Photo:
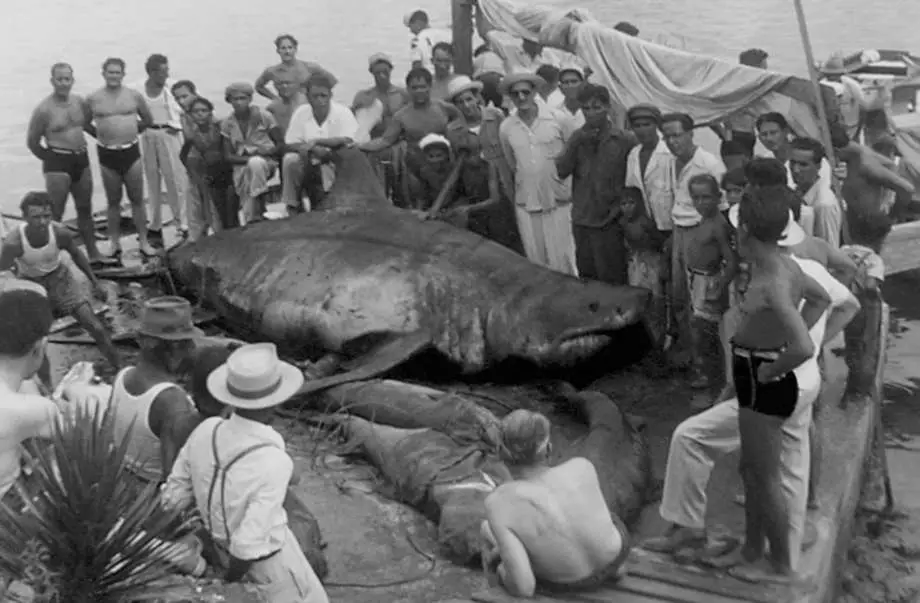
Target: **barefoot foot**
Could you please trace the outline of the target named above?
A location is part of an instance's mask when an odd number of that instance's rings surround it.
[[[794,573],[778,573],[767,560],[763,559],[755,563],[751,563],[730,568],[728,574],[740,580],[753,583],[780,584],[791,584],[795,582],[795,577]]]
[[[719,556],[714,555],[707,558],[701,558],[700,563],[716,569],[726,569],[756,563],[763,555],[746,547],[746,545],[735,549],[727,554]]]

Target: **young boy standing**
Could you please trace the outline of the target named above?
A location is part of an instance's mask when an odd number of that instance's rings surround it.
[[[621,213],[619,220],[624,236],[628,259],[628,285],[646,288],[652,292],[651,323],[656,341],[662,342],[666,329],[664,322],[665,314],[664,275],[668,274],[664,263],[663,250],[665,236],[656,226],[655,222],[646,214],[642,200],[642,192],[636,187],[625,187],[620,203]]]
[[[708,388],[720,369],[719,357],[707,351],[716,348],[715,344],[718,327],[727,304],[727,288],[734,278],[738,263],[731,245],[732,232],[729,223],[719,209],[721,198],[719,182],[710,174],[698,174],[689,180],[689,192],[695,208],[702,218],[701,222],[691,230],[687,260],[687,274],[691,308],[690,323],[693,351],[693,376],[691,387],[698,389]]]

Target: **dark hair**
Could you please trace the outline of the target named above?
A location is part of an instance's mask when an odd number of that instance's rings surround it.
[[[30,207],[52,207],[52,201],[50,195],[44,191],[29,191],[23,197],[20,204],[20,209],[24,215]]]
[[[866,246],[878,251],[892,228],[892,221],[889,215],[877,210],[868,211],[851,208],[848,212],[848,218],[849,232],[853,243]]]
[[[192,95],[197,95],[197,90],[196,86],[192,81],[184,79],[185,80],[180,80],[174,83],[171,88],[171,92],[174,94],[178,89],[182,88],[186,88],[190,91]]]
[[[547,84],[551,85],[559,81],[559,69],[553,65],[545,64],[541,66],[536,70],[535,74],[545,80]]]
[[[739,225],[744,225],[750,236],[764,243],[775,243],[779,241],[788,223],[790,202],[789,197],[793,192],[786,186],[771,185],[746,191],[739,205]]]
[[[481,74],[481,75],[475,79],[483,84],[483,88],[481,94],[483,100],[487,105],[490,101],[496,108],[502,109],[502,105],[504,101],[503,95],[500,90],[501,77],[496,74],[486,74]]]
[[[168,60],[166,56],[162,54],[155,53],[149,56],[145,63],[145,71],[149,74],[158,69],[162,66],[168,64]]]
[[[636,26],[629,22],[622,21],[614,25],[613,29],[630,36],[636,36],[639,34],[639,30]]]
[[[423,10],[415,10],[410,16],[408,23],[412,24],[411,23],[416,21],[421,20],[427,23],[429,20],[427,13]]]
[[[773,123],[778,125],[782,129],[787,131],[790,129],[788,122],[784,116],[777,112],[769,112],[759,116],[755,123],[756,129],[759,131],[763,124],[768,123]]]
[[[120,58],[114,57],[109,57],[103,62],[102,66],[102,70],[105,71],[109,65],[118,65],[124,72],[126,69],[126,64],[124,60]]]
[[[417,79],[422,79],[430,86],[433,80],[433,76],[429,70],[423,67],[417,67],[410,70],[405,77],[405,85],[410,88],[411,82]]]
[[[806,137],[800,137],[793,140],[791,144],[791,149],[811,151],[813,160],[816,165],[820,165],[821,162],[826,156],[824,148],[821,142],[812,138]]]
[[[577,99],[579,103],[584,104],[591,102],[593,100],[599,101],[603,106],[608,107],[611,105],[610,93],[606,87],[595,84],[589,83],[584,85],[579,92]]]
[[[739,63],[746,66],[759,67],[769,56],[767,52],[758,48],[752,48],[744,51],[739,54]]]
[[[722,176],[720,184],[722,189],[726,189],[729,185],[744,187],[747,185],[747,180],[744,168],[740,167],[728,171]]]
[[[717,198],[721,198],[721,189],[718,181],[711,173],[701,173],[692,176],[688,182],[688,191],[691,190],[694,185],[704,185],[708,187],[712,195]]]
[[[63,62],[57,62],[51,66],[50,73],[53,78],[56,70],[65,68],[70,70],[73,74],[73,68],[69,63]]]
[[[720,154],[723,158],[731,156],[743,155],[749,158],[752,156],[752,152],[751,147],[736,140],[729,141],[724,141],[720,146]]]
[[[202,401],[216,405],[223,405],[219,401],[213,398],[208,389],[207,382],[209,375],[216,369],[225,363],[234,350],[238,349],[241,344],[232,344],[226,347],[205,347],[196,351],[194,357],[194,366],[191,372],[190,379],[191,396],[200,413]]]
[[[294,36],[290,34],[281,34],[275,38],[274,43],[276,49],[281,46],[279,45],[286,40],[291,42],[295,48],[299,46],[298,40]]]
[[[788,173],[785,165],[777,159],[773,158],[758,157],[753,159],[744,166],[744,174],[749,185],[755,187],[786,185],[788,182]]]
[[[307,91],[314,87],[322,87],[327,88],[331,92],[334,87],[332,80],[327,74],[321,72],[315,73],[308,78],[304,86]]]
[[[684,131],[689,132],[693,130],[695,124],[691,116],[685,113],[677,113],[673,112],[662,115],[660,122],[662,128],[666,123],[677,122],[681,124]]]
[[[0,355],[20,358],[30,352],[35,344],[49,334],[53,318],[49,300],[36,291],[21,289],[14,289],[0,293],[0,329],[4,335],[0,339]]]
[[[202,97],[196,97],[190,102],[189,109],[190,113],[194,109],[196,105],[204,105],[209,111],[214,112],[214,106],[212,102],[206,98]]]
[[[832,146],[836,149],[840,149],[847,146],[851,141],[845,126],[838,122],[831,124],[829,128]]]
[[[454,49],[452,44],[446,41],[442,41],[434,45],[432,49],[432,56],[439,50],[445,51],[452,59],[454,55]]]

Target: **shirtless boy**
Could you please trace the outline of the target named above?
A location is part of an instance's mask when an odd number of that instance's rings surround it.
[[[734,278],[738,266],[731,244],[731,227],[719,209],[721,194],[719,182],[711,174],[698,174],[689,180],[689,192],[695,208],[702,217],[701,222],[690,230],[687,248],[687,276],[692,310],[690,329],[693,348],[693,377],[691,387],[701,389],[708,387],[720,368],[718,361],[709,350],[715,347],[713,344],[727,303],[727,288]]]
[[[738,248],[743,258],[750,263],[751,279],[740,305],[741,321],[732,341],[733,379],[738,398],[745,508],[746,532],[744,546],[719,565],[736,565],[729,571],[736,577],[750,581],[787,581],[794,576],[793,558],[798,558],[790,544],[790,515],[804,511],[806,500],[803,492],[792,498],[785,491],[780,476],[783,423],[795,413],[797,406],[810,404],[817,396],[820,388],[820,378],[814,358],[815,346],[807,327],[828,308],[829,298],[824,288],[805,274],[793,258],[781,251],[779,244],[792,218],[783,197],[787,190],[785,186],[756,189],[746,195],[739,206]],[[769,543],[769,554],[765,556],[765,541]]]
[[[279,99],[280,90],[278,82],[278,78],[283,75],[291,78],[297,88],[303,87],[312,74],[323,73],[332,81],[334,87],[338,82],[337,78],[317,63],[304,61],[296,58],[298,47],[298,40],[290,34],[281,34],[275,40],[276,51],[281,59],[280,63],[266,68],[254,83],[254,90],[262,96],[271,100]],[[267,87],[268,83],[273,83],[278,93],[274,93]]]
[[[125,62],[119,58],[108,58],[103,64],[102,74],[106,85],[87,97],[88,112],[85,130],[97,140],[99,161],[108,205],[108,226],[113,258],[120,261],[122,252],[120,230],[122,187],[126,190],[132,209],[132,216],[138,235],[140,253],[150,257],[156,253],[148,242],[146,210],[143,201],[143,169],[140,152],[139,135],[147,126],[153,123],[153,118],[141,93],[123,86],[122,82],[125,75]]]
[[[26,194],[20,206],[26,222],[4,239],[0,259],[0,271],[8,270],[16,264],[19,277],[38,283],[45,288],[53,310],[60,315],[72,315],[93,338],[112,367],[117,369],[120,364],[118,354],[104,326],[94,313],[89,299],[67,265],[60,259],[60,251],[65,249],[71,256],[76,266],[86,274],[97,295],[105,296],[87,258],[79,248],[68,230],[52,221],[52,202],[48,193],[35,191]]]
[[[547,590],[566,591],[594,588],[621,574],[629,549],[627,531],[621,521],[610,514],[602,493],[595,467],[585,458],[575,458],[555,467],[547,465],[550,454],[550,423],[544,415],[526,410],[516,410],[502,420],[500,453],[514,479],[499,486],[485,501],[487,517],[482,526],[484,542],[481,561],[491,583],[499,582],[515,597],[533,597],[538,586]]]
[[[64,213],[68,194],[73,195],[79,230],[86,247],[91,264],[102,263],[104,259],[97,249],[92,212],[92,192],[93,186],[87,147],[83,132],[86,117],[84,99],[78,95],[70,94],[74,81],[72,66],[65,63],[57,63],[51,67],[51,82],[54,92],[42,101],[33,112],[28,126],[27,147],[42,163],[46,189],[51,198],[53,219],[60,222]]]

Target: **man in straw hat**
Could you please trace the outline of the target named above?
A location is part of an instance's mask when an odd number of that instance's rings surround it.
[[[623,522],[610,512],[601,489],[596,468],[587,458],[577,457],[556,466],[550,466],[551,446],[551,424],[544,415],[527,410],[515,410],[502,420],[500,454],[514,479],[499,486],[485,499],[486,519],[482,524],[483,540],[482,562],[490,583],[500,582],[514,597],[533,597],[537,588],[554,592],[567,592],[593,589],[622,574],[629,550],[629,535]]]
[[[298,392],[304,381],[302,373],[294,366],[279,360],[274,343],[242,345],[208,377],[207,387],[213,397],[235,410],[230,418],[213,417],[206,420],[195,430],[181,450],[162,492],[164,506],[175,509],[197,508],[212,539],[215,556],[210,561],[226,570],[225,579],[230,582],[244,579],[257,584],[267,600],[276,603],[327,603],[329,598],[290,530],[283,504],[293,473],[293,461],[286,451],[283,437],[270,426],[276,407]]]
[[[462,75],[455,78],[448,88],[448,99],[464,117],[449,124],[447,136],[456,150],[465,155],[465,161],[461,174],[461,186],[470,204],[453,209],[458,213],[465,215],[468,229],[502,244],[522,254],[523,250],[511,202],[514,190],[511,171],[502,151],[499,133],[505,115],[499,108],[485,106],[481,94],[485,84]]]
[[[562,153],[575,128],[571,120],[537,100],[537,91],[544,81],[539,76],[526,72],[516,72],[506,76],[502,83],[503,93],[510,96],[517,111],[502,122],[500,129],[500,138],[504,155],[514,174],[516,217],[526,255],[532,261],[560,272],[576,275],[575,248],[571,224],[571,184],[560,178],[556,170],[555,161]]]
[[[862,88],[856,80],[846,75],[849,71],[845,66],[842,54],[836,52],[821,66],[820,71],[823,77],[822,82],[830,86],[835,90],[842,120],[850,140],[855,140],[863,123],[864,115],[862,110],[865,103],[865,99]]]
[[[195,413],[194,405],[184,390],[175,383],[175,376],[181,372],[190,359],[195,347],[195,340],[203,334],[193,323],[191,305],[182,297],[165,296],[151,299],[145,303],[137,336],[140,352],[137,365],[126,367],[117,374],[112,387],[111,402],[117,409],[115,416],[115,435],[120,440],[130,435],[126,456],[131,471],[144,480],[156,483],[162,481],[168,473],[181,445],[194,425],[189,425],[185,420]]]

